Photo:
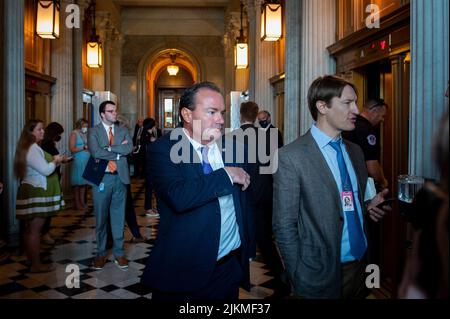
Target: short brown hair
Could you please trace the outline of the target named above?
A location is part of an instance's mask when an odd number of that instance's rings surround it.
[[[327,75],[327,76],[320,77],[314,80],[310,87],[308,91],[308,104],[310,112],[314,121],[317,121],[318,115],[318,110],[315,104],[319,101],[324,101],[329,107],[330,101],[335,97],[341,97],[343,91],[345,86],[349,86],[353,88],[357,95],[357,90],[355,85],[341,78],[335,76],[331,76]]]
[[[195,108],[195,103],[196,103],[195,99],[198,92],[202,89],[208,89],[216,92],[222,94],[219,88],[212,82],[207,81],[203,82],[197,83],[186,89],[180,99],[179,104],[179,117],[180,123],[184,123],[184,119],[181,114],[181,111],[184,107],[194,112]]]
[[[255,122],[258,115],[259,108],[258,104],[252,101],[247,101],[249,102],[245,102],[241,103],[240,110],[240,114],[243,120],[246,121],[251,122]]]

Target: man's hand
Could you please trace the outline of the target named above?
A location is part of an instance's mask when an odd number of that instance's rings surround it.
[[[0,195],[2,193],[3,189],[3,185],[0,181]]]
[[[125,139],[124,139],[121,144],[122,145],[128,144],[128,141]]]
[[[367,208],[369,215],[369,216],[373,221],[377,222],[381,220],[387,212],[392,210],[392,208],[388,205],[383,205],[382,209],[375,207],[378,205],[384,202],[385,201],[385,197],[388,193],[389,191],[388,189],[384,189],[384,190],[376,195],[371,201],[368,205]]]
[[[226,167],[224,168],[230,176],[233,182],[234,183],[243,185],[242,190],[245,191],[248,187],[250,183],[250,175],[243,170],[242,168],[238,167]]]

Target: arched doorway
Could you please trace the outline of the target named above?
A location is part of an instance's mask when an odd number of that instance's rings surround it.
[[[155,80],[155,118],[164,132],[175,128],[178,123],[178,110],[179,100],[185,89],[193,84],[194,80],[191,73],[183,66],[179,66],[179,69],[176,75],[170,75],[166,68],[161,68]]]
[[[185,88],[203,79],[204,72],[204,68],[197,58],[198,54],[194,54],[192,50],[184,47],[176,48],[166,48],[151,50],[141,61],[138,70],[138,117],[153,117],[158,121],[161,128],[165,125],[165,120],[162,116],[164,112],[162,96],[160,89],[175,89],[172,110],[177,110],[178,107],[177,102],[176,95],[181,95]],[[174,64],[179,67],[179,74],[165,79],[167,72],[167,66]],[[172,114],[172,125],[176,125],[177,121],[177,114]],[[173,59],[175,54],[175,61]]]

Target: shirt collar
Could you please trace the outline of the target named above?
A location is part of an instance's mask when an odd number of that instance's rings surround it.
[[[106,130],[107,130],[108,132],[110,127],[114,130],[114,123],[110,126],[106,125],[108,124],[105,124],[102,120],[101,122]]]
[[[199,152],[202,147],[208,146],[209,150],[211,151],[216,149],[217,148],[217,144],[215,143],[204,145],[196,141],[190,137],[186,129],[184,128],[183,127],[183,132],[190,142],[194,149],[195,150]]]
[[[341,134],[337,139],[334,140],[329,136],[318,128],[315,123],[314,123],[311,128],[311,133],[318,145],[321,149],[325,147],[332,141],[339,141],[340,145],[342,142]]]

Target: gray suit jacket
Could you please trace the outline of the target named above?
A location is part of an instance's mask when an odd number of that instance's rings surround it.
[[[88,146],[92,157],[107,160],[113,160],[117,162],[117,168],[120,180],[125,184],[130,184],[129,166],[127,160],[127,155],[131,153],[133,146],[132,140],[128,130],[118,125],[114,125],[114,143],[111,147],[111,153],[107,150],[109,143],[109,138],[102,123],[101,122],[89,130],[88,135]],[[125,140],[129,142],[126,144],[120,144]],[[117,161],[117,155],[120,154],[119,160]]]
[[[309,130],[305,135],[280,150],[278,156],[279,161],[278,170],[274,175],[273,212],[273,231],[296,295],[306,298],[341,298],[341,276],[340,253],[343,223],[343,218],[339,190],[325,159]],[[363,154],[360,148],[355,144],[345,141],[346,147],[357,176],[360,200],[362,204],[364,220],[367,216],[363,200],[368,176]]]

